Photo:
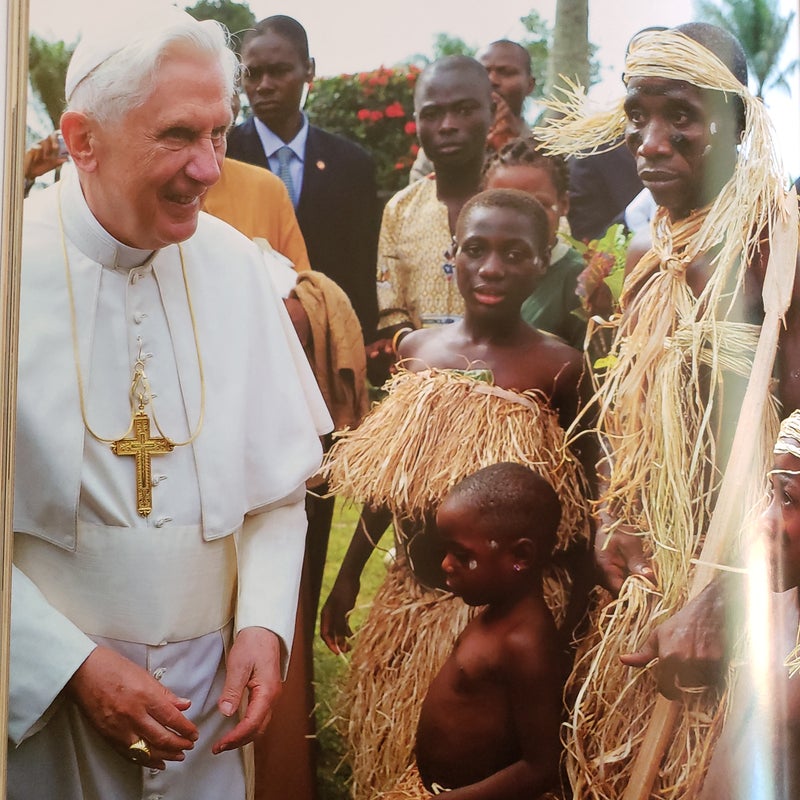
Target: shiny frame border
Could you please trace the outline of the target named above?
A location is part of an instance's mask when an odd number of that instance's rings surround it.
[[[23,189],[23,156],[25,148],[28,46],[28,0],[5,0],[5,45],[3,123],[3,155],[0,176],[2,180],[2,227],[0,231],[0,421],[0,542],[2,557],[0,576],[0,743],[7,742],[8,716],[11,574],[13,540],[13,490],[14,438],[16,411],[17,356]],[[0,748],[0,798],[6,798],[6,747],[4,743]]]

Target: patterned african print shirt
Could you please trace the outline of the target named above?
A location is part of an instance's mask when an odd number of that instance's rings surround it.
[[[464,314],[463,300],[456,285],[454,264],[450,251],[452,242],[446,206],[438,200],[436,182],[432,175],[400,191],[389,200],[384,211],[379,241],[377,287],[379,311],[379,329],[409,321],[415,327],[452,322]]]

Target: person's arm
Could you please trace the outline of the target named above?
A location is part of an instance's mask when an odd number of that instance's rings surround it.
[[[374,509],[364,506],[360,517],[330,593],[322,609],[320,619],[320,633],[328,648],[337,655],[349,650],[349,638],[353,635],[346,618],[354,607],[360,587],[360,576],[371,554],[391,522],[391,513],[385,508]]]
[[[400,223],[391,200],[384,209],[379,239],[377,265],[377,296],[379,313],[377,330],[374,339],[366,346],[367,370],[370,381],[376,386],[382,385],[388,377],[396,356],[395,348],[404,331],[413,329],[406,306],[404,289],[397,268],[398,256],[397,229]]]
[[[626,579],[632,575],[639,575],[654,583],[655,573],[649,558],[645,553],[641,535],[618,524],[618,520],[607,504],[604,502],[599,504],[595,522],[594,555],[598,583],[616,597]],[[598,462],[597,475],[598,496],[602,497],[607,486],[610,466],[607,458],[603,458]]]
[[[605,502],[600,502],[595,516],[594,551],[597,583],[605,588],[616,597],[626,579],[632,575],[638,575],[653,583],[655,582],[655,572],[648,556],[645,552],[641,533],[620,525],[614,510]],[[614,456],[610,443],[600,435],[592,443],[597,455],[595,468],[592,472],[596,499],[602,498],[606,494]],[[625,271],[628,276],[649,247],[649,232],[646,237],[641,238],[639,246],[634,247],[635,238],[628,250]]]
[[[795,278],[790,306],[785,317],[785,325],[780,334],[777,358],[777,369],[779,380],[778,396],[783,405],[783,413],[785,417],[795,409],[800,408],[800,254],[798,254],[795,269]]]
[[[151,745],[151,755],[145,766],[164,769],[166,760],[183,761],[183,751],[192,748],[198,734],[195,726],[181,713],[189,707],[189,701],[177,697],[143,669],[111,650],[97,646],[69,620],[53,608],[35,585],[23,572],[14,567],[12,575],[12,616],[9,707],[9,739],[16,745],[37,732],[46,723],[51,706],[56,702],[73,701],[88,721],[122,757],[128,757],[127,748],[141,736]]]
[[[493,92],[492,96],[495,106],[494,119],[487,136],[487,145],[490,149],[498,151],[510,141],[523,135],[527,129],[525,121],[513,113],[507,101],[497,92]]]
[[[12,572],[9,709],[8,732],[10,741],[17,745],[41,727],[46,713],[70,678],[95,648],[95,643],[65,617],[54,609],[27,575],[14,566]]]
[[[225,683],[217,707],[226,716],[232,716],[239,708],[246,689],[248,693],[246,713],[234,728],[212,746],[214,754],[237,748],[251,741],[265,730],[280,691],[291,651],[304,553],[307,522],[305,508],[305,485],[281,500],[246,516],[241,530],[236,536],[238,579],[238,594],[234,641],[227,658]]]
[[[61,155],[57,136],[55,132],[27,150],[24,156],[24,161],[25,197],[37,178],[62,165],[69,160],[67,156]]]
[[[655,672],[659,691],[670,699],[679,698],[681,688],[717,685],[724,676],[733,643],[741,626],[740,604],[745,595],[744,578],[741,574],[721,573],[707,585],[705,589],[668,620],[656,627],[638,651],[620,656],[622,663],[628,666],[644,668],[656,658]]]
[[[563,674],[556,641],[546,642],[528,632],[523,642],[518,633],[505,658],[505,679],[515,732],[518,738],[522,757],[516,762],[481,781],[446,793],[448,800],[530,800],[558,786],[561,751],[559,733],[562,720],[562,702],[563,682],[559,676]]]

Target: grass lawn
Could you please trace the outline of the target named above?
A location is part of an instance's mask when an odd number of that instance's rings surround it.
[[[344,750],[342,741],[335,729],[332,718],[337,688],[347,668],[346,657],[333,655],[319,636],[317,620],[317,633],[314,644],[314,661],[317,709],[316,718],[320,752],[317,770],[320,800],[347,800],[349,796],[347,785],[350,769],[342,761]],[[358,520],[360,508],[337,500],[336,508],[334,513],[320,604],[321,606],[327,597]],[[387,531],[368,563],[361,578],[361,589],[356,608],[351,619],[351,628],[356,629],[366,617],[371,599],[385,575],[384,557],[385,549],[392,546],[391,531]]]

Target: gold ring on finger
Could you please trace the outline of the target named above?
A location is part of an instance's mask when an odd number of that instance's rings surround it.
[[[128,756],[130,760],[139,765],[147,763],[149,761],[151,754],[151,749],[147,742],[143,739],[139,738],[128,747]]]

